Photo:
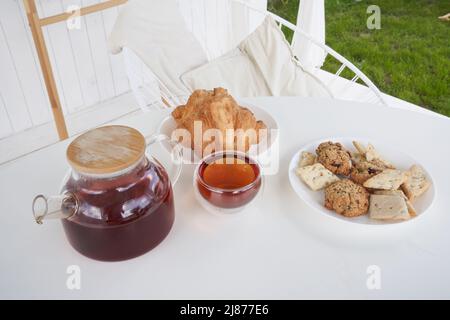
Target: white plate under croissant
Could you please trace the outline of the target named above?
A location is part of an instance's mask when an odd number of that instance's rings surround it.
[[[299,197],[311,207],[323,214],[332,218],[347,222],[368,225],[378,225],[401,224],[411,221],[417,221],[417,219],[423,216],[432,203],[435,195],[434,185],[431,177],[424,166],[423,166],[410,156],[386,145],[376,141],[355,137],[332,137],[321,139],[308,144],[304,146],[293,156],[289,165],[289,178],[292,187]],[[365,145],[372,144],[380,155],[394,165],[399,170],[406,171],[413,165],[419,165],[423,170],[427,180],[430,182],[429,189],[412,202],[417,215],[405,220],[379,220],[371,219],[368,213],[354,217],[347,217],[328,209],[324,205],[324,190],[314,191],[299,177],[297,171],[301,155],[305,151],[315,154],[316,148],[324,141],[338,142],[347,150],[351,152],[357,152],[352,142],[358,141]],[[346,177],[339,176],[341,179]]]
[[[278,138],[278,125],[275,119],[265,110],[261,108],[254,105],[250,105],[246,103],[240,103],[240,105],[246,107],[254,114],[255,118],[262,121],[266,124],[268,136],[267,143],[263,143],[252,145],[249,150],[249,154],[258,156],[262,155],[268,151],[272,146]],[[173,131],[177,128],[177,124],[171,114],[162,121],[158,129],[158,132],[167,136],[171,138]],[[196,163],[200,161],[202,157],[198,157],[193,151],[190,146],[182,144],[183,150],[183,158],[186,163]]]

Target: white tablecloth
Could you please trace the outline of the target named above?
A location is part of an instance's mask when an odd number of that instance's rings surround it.
[[[41,226],[36,225],[31,214],[31,199],[38,193],[55,194],[66,170],[65,151],[68,142],[59,143],[0,167],[0,298],[276,298],[450,298],[450,171],[448,165],[450,157],[450,120],[397,109],[341,101],[299,98],[247,98],[249,103],[268,109],[280,124],[280,173],[267,178],[263,197],[250,208],[235,217],[219,217],[205,212],[195,200],[191,186],[193,167],[185,167],[179,182],[175,187],[176,219],[173,229],[164,242],[151,252],[132,260],[118,263],[106,263],[90,260],[75,252],[67,242],[60,221],[50,221]],[[435,181],[436,197],[432,206],[421,221],[395,228],[367,230],[326,217],[306,206],[291,189],[288,179],[287,166],[293,154],[305,143],[327,136],[360,136],[383,141],[412,156],[428,169]],[[137,114],[114,122],[133,126],[148,135],[155,130],[164,113]],[[69,290],[66,285],[69,265],[78,265],[81,271],[81,290]],[[369,290],[366,284],[368,277],[367,270],[370,265],[378,266],[381,273],[381,289]]]

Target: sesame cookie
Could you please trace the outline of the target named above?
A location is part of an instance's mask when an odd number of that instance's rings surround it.
[[[369,206],[369,193],[365,188],[349,180],[345,179],[334,183],[325,189],[325,201],[324,206],[346,217],[356,217],[367,213]]]
[[[316,150],[317,156],[317,161],[325,166],[330,171],[335,174],[348,175],[350,172],[352,165],[351,157],[349,152],[343,148],[343,146],[339,143],[325,142],[320,144]]]

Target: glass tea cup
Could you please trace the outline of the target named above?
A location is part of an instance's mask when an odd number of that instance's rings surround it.
[[[263,185],[263,178],[260,165],[256,160],[244,153],[237,151],[219,151],[211,154],[202,159],[196,168],[193,179],[194,191],[197,199],[204,208],[213,213],[230,213],[239,212],[254,200],[260,191]]]

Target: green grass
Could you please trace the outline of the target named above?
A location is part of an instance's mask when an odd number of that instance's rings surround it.
[[[335,0],[325,0],[326,16],[327,44],[348,59],[364,72],[383,92],[443,114],[450,116],[450,22],[439,21],[437,17],[450,12],[448,0]],[[295,23],[299,0],[269,0],[269,10]],[[366,12],[368,6],[373,4],[379,6],[381,10],[381,30],[368,30],[366,23],[369,16]],[[335,72],[339,66],[331,59],[327,59],[323,68]],[[292,33],[285,31],[287,38],[291,39]],[[350,74],[342,74],[348,78]]]

